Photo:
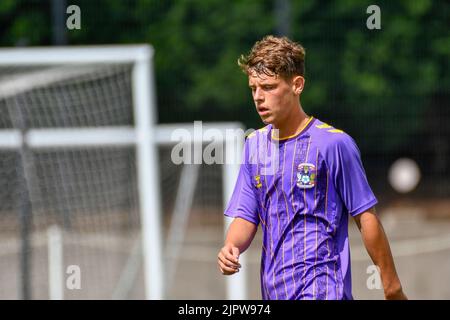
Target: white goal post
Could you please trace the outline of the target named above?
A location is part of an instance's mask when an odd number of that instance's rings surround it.
[[[194,126],[185,124],[157,125],[157,120],[153,60],[153,47],[146,45],[130,45],[128,46],[108,46],[33,48],[0,49],[0,67],[11,66],[52,66],[50,69],[11,76],[6,79],[0,76],[0,98],[6,99],[36,87],[62,82],[75,75],[82,74],[89,68],[106,64],[131,64],[133,126],[60,127],[18,128],[0,128],[0,150],[17,150],[25,146],[32,150],[43,150],[63,148],[70,149],[112,146],[135,146],[136,154],[137,185],[141,226],[141,239],[145,284],[145,298],[150,299],[165,299],[165,273],[161,216],[161,192],[159,184],[159,175],[157,146],[174,144],[172,132],[181,128],[191,132]],[[230,199],[238,173],[243,143],[237,146],[234,142],[224,139],[226,156],[235,159],[232,163],[223,165],[223,206]],[[245,267],[239,274],[227,278],[227,299],[247,299]],[[226,129],[243,129],[239,123],[210,124],[210,127],[225,133]],[[241,256],[241,264],[245,265],[245,256]],[[231,220],[225,218],[225,229]],[[59,270],[56,279],[62,279]],[[80,65],[80,68],[66,67]]]

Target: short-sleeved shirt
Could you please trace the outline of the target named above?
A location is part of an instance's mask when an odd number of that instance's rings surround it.
[[[311,116],[307,124],[299,134],[280,140],[273,138],[271,124],[248,135],[245,143],[243,160],[233,194],[225,211],[226,216],[242,218],[260,226],[263,232],[261,263],[261,290],[263,299],[352,299],[349,243],[348,238],[348,217],[357,215],[373,207],[378,202],[370,187],[363,167],[359,150],[354,140],[347,134]]]

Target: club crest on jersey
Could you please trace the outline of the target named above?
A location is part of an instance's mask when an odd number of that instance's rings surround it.
[[[316,176],[316,168],[313,164],[307,163],[302,163],[298,165],[297,174],[297,186],[302,189],[306,189],[311,188],[315,186]]]

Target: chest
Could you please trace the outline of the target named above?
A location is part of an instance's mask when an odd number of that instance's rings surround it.
[[[283,142],[279,143],[271,141],[259,144],[250,156],[250,170],[255,189],[259,189],[269,191],[271,186],[282,189],[286,192],[291,192],[295,186],[300,189],[312,189],[316,184],[318,176],[327,171],[324,167],[319,153],[319,149],[313,145],[310,137],[306,136],[292,141]]]

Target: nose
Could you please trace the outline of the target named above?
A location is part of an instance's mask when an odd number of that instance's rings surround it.
[[[253,97],[255,102],[262,101],[264,100],[264,98],[262,90],[260,88],[256,88],[254,92]]]

